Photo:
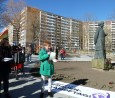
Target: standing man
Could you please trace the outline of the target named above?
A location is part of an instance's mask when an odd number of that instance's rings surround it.
[[[56,53],[56,58],[58,61],[58,56],[59,50],[58,46],[56,46],[56,51],[55,49]]]
[[[4,58],[12,58],[11,47],[9,44],[8,40],[9,39],[5,38],[1,40],[3,41],[0,42],[0,91],[1,89],[1,82],[3,81],[4,96],[6,98],[11,98],[11,96],[10,96],[8,88],[9,88],[9,74],[11,71],[11,65],[10,67],[11,61],[9,60],[10,61],[5,61]]]
[[[97,25],[100,27],[98,27],[94,37],[95,51],[95,53],[94,58],[97,59],[106,59],[106,55],[105,42],[105,37],[106,35],[103,29],[104,25],[104,22],[101,22]]]

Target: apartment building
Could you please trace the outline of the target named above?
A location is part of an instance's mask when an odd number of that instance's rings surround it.
[[[110,30],[111,34],[111,38],[110,36],[111,42],[111,46],[112,50],[115,50],[115,21],[111,21],[110,25],[111,31]]]
[[[71,47],[71,19],[69,18],[61,17],[61,46],[62,46],[67,49],[70,47]]]
[[[97,26],[98,28],[98,23],[96,22],[84,22],[83,25],[83,49],[86,50],[93,50],[95,48],[94,41],[94,35],[96,31]]]
[[[81,42],[79,37],[80,37],[79,33],[81,29],[81,24],[83,23],[79,21],[74,19],[64,17],[51,13],[43,11],[41,11],[40,26],[40,32],[42,36],[43,39],[45,38],[51,41],[52,46],[56,46],[63,47],[67,49],[71,48],[69,47],[74,48],[76,48],[75,44],[77,43],[77,47],[79,48],[81,47],[80,43],[81,45],[80,41]],[[40,41],[41,43],[42,41],[42,40]],[[44,34],[44,38],[43,37]]]
[[[70,24],[70,34],[71,44],[71,48],[75,49],[73,48],[79,49],[83,49],[83,45],[82,47],[83,41],[83,37],[82,39],[83,35],[82,24],[82,22],[74,19],[71,19],[70,22],[71,26]]]
[[[112,21],[106,21],[104,22],[105,26],[104,24],[104,30],[107,36],[105,38],[105,42],[106,50],[113,50],[112,41],[112,34],[111,29],[112,31],[112,24],[111,26]]]
[[[18,39],[20,44],[24,46],[27,46],[25,45],[35,43],[40,45],[42,44],[44,40],[49,40],[51,41],[51,45],[54,46],[65,47],[63,48],[69,49],[70,47],[72,48],[76,48],[81,49],[82,47],[82,38],[80,37],[82,34],[82,22],[71,18],[68,18],[61,16],[48,12],[41,10],[30,7],[25,7],[21,12],[20,26],[20,30],[18,38],[9,37],[9,38],[13,38],[12,42],[13,44],[15,38]],[[12,36],[15,35],[14,32],[14,30],[12,30],[13,34]]]
[[[61,17],[54,14],[43,11],[41,11],[41,17],[40,21],[41,19],[40,24],[40,31],[42,38],[40,42],[43,42],[43,40],[50,40],[51,41],[51,45],[53,46],[58,45],[56,46],[60,46],[61,35],[60,31],[61,33]]]
[[[15,29],[16,31],[15,26],[13,26],[10,24],[6,27],[5,27],[0,35],[0,40],[4,38],[9,38],[9,44],[11,45],[15,44],[19,42],[19,38],[17,38],[17,32],[16,34]]]
[[[98,23],[96,22],[90,22],[89,25],[89,30],[88,37],[89,35],[88,42],[89,50],[94,50],[95,48],[94,41],[94,37],[96,30],[98,26]]]
[[[40,25],[39,21],[40,23],[40,10],[35,9],[30,7],[27,7],[23,9],[21,13],[21,19],[20,23],[21,27],[20,25],[20,31],[19,36],[20,34],[19,43],[20,43],[25,46],[28,44],[33,43],[33,42],[37,43],[37,40],[36,40],[39,36],[39,34],[40,30],[39,32]]]
[[[15,42],[17,41],[15,36],[13,35],[15,35],[13,27],[10,23],[8,26],[8,31],[9,43],[11,45]]]
[[[94,41],[94,37],[96,30],[98,26],[99,21],[95,22],[84,22],[83,25],[83,49],[86,50],[94,50],[95,48]],[[106,49],[109,50],[113,50],[115,47],[114,42],[115,44],[115,39],[114,41],[115,35],[114,37],[115,31],[114,25],[115,27],[115,25],[113,21],[104,21],[104,30],[107,35],[105,39],[106,41],[105,40]]]
[[[98,26],[98,22],[100,21],[94,22],[84,22],[74,19],[65,17],[48,12],[34,8],[30,7],[26,7],[21,11],[20,28],[19,33],[16,32],[17,25],[11,26],[13,25],[9,25],[8,28],[8,32],[9,40],[10,44],[17,43],[21,43],[21,45],[25,46],[28,44],[36,44],[41,45],[45,39],[50,41],[52,46],[56,46],[63,47],[67,49],[78,49],[89,50],[93,50],[95,49],[94,40],[94,35]],[[115,50],[115,21],[105,21],[105,25],[104,28],[106,35],[107,33],[106,40],[106,48],[109,50]]]
[[[4,28],[2,31],[1,33],[0,31],[0,42],[3,38],[7,38],[8,36],[8,28]]]

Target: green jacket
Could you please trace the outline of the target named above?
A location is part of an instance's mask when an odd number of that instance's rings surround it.
[[[40,74],[46,76],[50,76],[54,74],[54,66],[53,61],[49,61],[49,55],[48,55],[46,50],[43,48],[42,48],[39,53],[40,67]]]

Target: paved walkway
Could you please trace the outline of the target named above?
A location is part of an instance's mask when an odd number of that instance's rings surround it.
[[[19,80],[15,80],[15,78],[10,79],[10,92],[13,98],[41,98],[39,97],[40,93],[40,84],[41,86],[40,78],[35,78],[32,76],[27,72],[26,73],[24,76],[22,75],[21,74]],[[73,97],[59,93],[57,93],[53,92],[54,96],[53,98],[75,98]],[[47,96],[47,92],[45,92],[45,94],[44,98],[50,98]],[[28,67],[24,67],[27,68],[28,70]]]
[[[60,59],[62,58],[59,58],[59,61],[91,61],[93,58],[93,56],[85,55],[79,55],[81,56],[71,57],[67,57],[63,60]]]
[[[19,80],[16,80],[14,75],[12,74],[11,73],[10,80],[10,87],[9,89],[12,96],[12,98],[41,98],[39,97],[40,93],[40,84],[41,86],[40,78],[36,78],[32,76],[31,76],[29,72],[30,68],[35,67],[34,65],[37,61],[37,57],[39,56],[33,55],[32,58],[32,63],[29,64],[25,63],[25,75],[19,74]],[[59,93],[53,92],[54,96],[53,98],[75,98],[73,97]],[[48,98],[47,96],[47,92],[45,92],[45,94],[44,98]],[[3,90],[2,91],[3,93]]]

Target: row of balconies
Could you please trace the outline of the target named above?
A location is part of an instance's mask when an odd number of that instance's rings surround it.
[[[69,32],[71,30],[68,28],[64,28],[63,26],[63,28],[59,26],[59,28],[55,27],[50,25],[50,26],[45,27],[41,25],[41,29],[44,29],[54,31],[59,29],[59,30],[63,32],[64,31]],[[73,30],[72,28],[72,32],[79,32],[79,29],[78,29]]]
[[[47,28],[52,27],[57,28],[55,27],[63,28],[63,30],[66,29],[64,30],[68,29],[69,31],[70,27],[70,26],[63,25],[59,24],[58,23],[56,27],[56,24],[50,23],[44,23],[46,24],[41,23],[41,27],[46,27]],[[76,30],[80,31],[79,30],[79,27],[71,27],[71,29]],[[93,30],[93,32],[94,32],[94,31]]]
[[[44,19],[42,16],[41,20],[44,20],[48,22],[57,22],[56,19],[46,18]],[[66,25],[70,25],[71,22],[69,21],[58,20],[58,24],[59,23]],[[78,28],[79,24],[77,21],[77,23],[72,22],[73,27],[75,24]]]

